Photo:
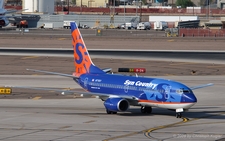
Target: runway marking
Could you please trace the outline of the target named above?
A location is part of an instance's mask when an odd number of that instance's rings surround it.
[[[129,63],[135,62],[133,63],[138,62],[148,62],[145,60],[129,60],[125,61],[122,62]]]
[[[166,125],[156,127],[148,129],[144,134],[145,136],[151,139],[154,138],[150,136],[150,134],[152,131],[166,128],[171,127],[175,125],[178,125],[189,121],[189,119],[184,117],[183,116],[183,121],[178,122]]]
[[[58,40],[65,40],[67,38],[58,38]]]
[[[225,66],[208,66],[205,68],[225,68]]]
[[[38,58],[40,56],[29,56],[21,58],[22,60],[29,59]]]
[[[42,97],[35,97],[31,100],[38,100]]]
[[[182,123],[185,123],[197,120],[204,118],[215,116],[217,116],[225,114],[225,112],[222,112],[215,115],[209,115],[197,118],[189,119],[184,117],[183,120],[183,121],[172,124],[170,124],[166,125],[153,128],[152,128],[148,130],[146,130],[148,131],[144,133],[146,137],[148,137],[150,139],[157,139],[155,138],[150,136],[150,133],[153,131],[166,128],[171,127],[179,127],[177,126],[181,127],[190,125],[191,124],[187,124],[183,125]],[[195,125],[197,124],[193,124],[191,125]],[[199,124],[201,124],[200,122]],[[211,124],[213,124],[212,122]],[[159,140],[158,138],[157,140]]]
[[[165,74],[165,76],[176,76],[173,74]]]
[[[71,126],[63,126],[58,128],[59,130],[63,130],[62,129],[73,127]]]
[[[133,132],[128,134],[112,137],[104,140],[102,141],[106,141],[113,140],[126,137],[131,136],[142,133],[146,134],[144,135],[149,138],[150,137],[151,138],[150,134],[149,133],[155,130],[161,129],[173,126],[175,125],[184,123],[188,121],[190,119],[186,118],[183,118],[183,120],[175,123],[161,126],[152,128],[145,130],[137,132]]]
[[[85,123],[89,123],[96,122],[96,120],[89,120],[91,121],[82,122]]]
[[[168,64],[172,66],[181,65],[193,64],[197,64],[199,63],[191,62],[183,62],[179,63],[176,63]]]

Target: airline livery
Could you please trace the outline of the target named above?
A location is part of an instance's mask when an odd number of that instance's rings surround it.
[[[174,110],[178,119],[182,117],[181,113],[187,110],[195,104],[197,100],[192,90],[209,86],[213,85],[211,83],[194,87],[188,87],[182,83],[170,80],[137,76],[130,76],[119,74],[110,74],[94,65],[90,57],[77,25],[73,21],[71,24],[72,42],[74,53],[74,61],[75,71],[72,75],[46,71],[27,69],[32,71],[45,73],[70,77],[84,89],[88,92],[82,92],[83,95],[93,95],[97,96],[104,101],[104,104],[107,114],[115,114],[118,112],[124,112],[128,110],[130,106],[140,106],[142,113],[152,113],[152,107],[156,107]],[[76,91],[64,91],[65,94],[72,94]],[[37,89],[52,90],[45,88],[35,88]],[[28,88],[27,86],[22,88]]]

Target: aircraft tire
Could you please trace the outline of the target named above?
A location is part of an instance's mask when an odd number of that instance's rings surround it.
[[[108,114],[112,114],[112,112],[108,110],[106,110],[107,115]]]
[[[106,113],[109,114],[117,114],[117,112],[109,111],[111,110],[106,110]]]
[[[152,113],[152,107],[145,107],[146,113],[150,113],[148,114]]]
[[[142,106],[141,109],[141,113],[148,113],[148,114],[152,113],[152,107],[148,107]]]
[[[176,113],[176,118],[181,118],[182,116],[182,114],[180,113]]]
[[[145,114],[147,111],[146,112],[146,107],[142,106],[141,107],[141,113]]]
[[[141,107],[141,113],[146,113],[146,107],[142,106]]]

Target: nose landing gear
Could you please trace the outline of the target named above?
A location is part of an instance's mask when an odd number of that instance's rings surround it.
[[[182,117],[182,113],[176,113],[176,118],[181,118]]]

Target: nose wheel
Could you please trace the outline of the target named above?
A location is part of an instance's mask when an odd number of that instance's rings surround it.
[[[176,113],[176,118],[181,118],[182,117],[182,113]]]
[[[141,113],[152,113],[152,107],[142,106],[141,109]]]

